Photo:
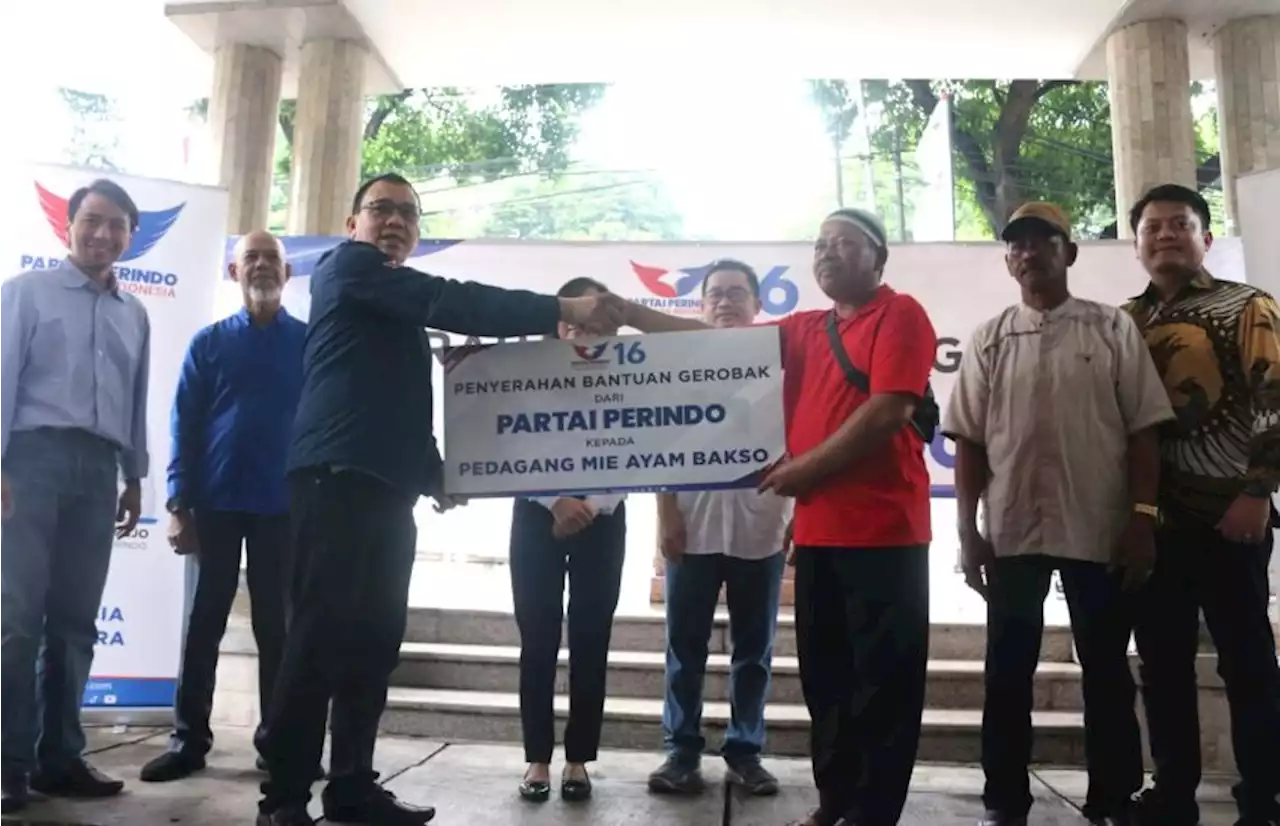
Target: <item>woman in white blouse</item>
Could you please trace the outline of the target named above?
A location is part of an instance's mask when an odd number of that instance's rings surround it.
[[[540,803],[550,796],[550,764],[555,743],[553,702],[564,609],[564,588],[567,574],[570,593],[568,612],[569,682],[570,712],[564,735],[565,764],[561,784],[561,798],[571,801],[587,800],[592,789],[585,763],[596,760],[603,718],[608,650],[614,613],[617,605],[625,551],[625,510],[622,495],[519,499],[515,500],[509,551],[515,614],[521,637],[520,676],[520,705],[527,770],[518,790],[523,798]],[[576,278],[563,285],[557,296],[574,297],[607,292],[603,285],[589,278]],[[561,322],[556,332],[559,338],[573,338],[579,332]]]

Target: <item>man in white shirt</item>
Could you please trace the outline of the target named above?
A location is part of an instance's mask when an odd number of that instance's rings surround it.
[[[776,795],[779,783],[759,762],[765,738],[764,709],[770,681],[772,652],[792,500],[747,490],[659,494],[658,501],[660,549],[665,559],[667,646],[663,724],[668,758],[649,778],[649,790],[660,793],[696,793],[704,787],[698,764],[705,744],[700,725],[704,676],[708,655],[708,643],[721,585],[726,587],[732,646],[730,689],[731,718],[721,753],[729,768],[728,778],[754,795]],[[703,321],[718,328],[750,326],[761,308],[758,275],[744,262],[725,259],[713,263],[703,283]]]

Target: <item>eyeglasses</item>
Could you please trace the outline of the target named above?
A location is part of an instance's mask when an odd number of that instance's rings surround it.
[[[398,213],[403,220],[408,223],[417,224],[420,217],[420,212],[416,204],[410,203],[403,203],[387,200],[379,200],[363,205],[361,209],[385,220]]]
[[[739,287],[733,287],[726,289],[714,288],[708,289],[704,295],[704,300],[710,303],[718,303],[724,301],[735,303],[745,303],[751,296],[751,292],[745,288]]]

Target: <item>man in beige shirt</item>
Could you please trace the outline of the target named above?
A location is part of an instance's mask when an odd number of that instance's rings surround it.
[[[1054,569],[1061,573],[1083,677],[1089,788],[1084,813],[1092,824],[1127,824],[1131,797],[1143,784],[1142,752],[1127,654],[1132,621],[1130,591],[1141,587],[1153,564],[1159,458],[1156,425],[1173,417],[1168,398],[1137,325],[1120,309],[1070,296],[1066,273],[1078,255],[1065,214],[1053,204],[1030,203],[1015,212],[1003,233],[1008,270],[1021,287],[1021,301],[978,327],[964,357],[941,429],[957,446],[956,480],[962,559],[966,581],[988,601],[988,621],[983,729],[984,826],[1024,826],[1032,802],[1027,771],[1031,752],[1032,685],[1043,629],[1043,605]],[[985,505],[984,531],[976,521],[979,498]]]

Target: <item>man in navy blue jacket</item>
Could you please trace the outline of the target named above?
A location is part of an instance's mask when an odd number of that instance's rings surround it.
[[[440,462],[432,432],[431,356],[422,343],[424,326],[470,335],[509,336],[549,333],[559,321],[589,328],[616,328],[622,320],[617,307],[594,297],[564,299],[435,277],[403,266],[418,241],[420,209],[415,191],[404,178],[390,173],[368,181],[357,191],[347,226],[350,239],[322,257],[312,278],[310,317],[304,355],[304,382],[290,458],[290,508],[294,534],[293,605],[284,656],[266,726],[263,748],[270,774],[259,809],[258,826],[310,826],[306,805],[322,749],[327,706],[333,697],[330,779],[322,797],[325,820],[385,826],[418,826],[432,819],[435,810],[406,805],[377,785],[371,761],[390,673],[396,664],[405,626],[409,583],[416,547],[413,505],[421,494],[442,497]]]

